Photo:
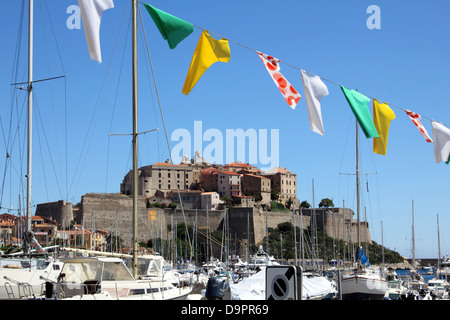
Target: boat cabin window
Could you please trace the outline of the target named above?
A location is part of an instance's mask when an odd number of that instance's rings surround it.
[[[133,280],[132,276],[126,267],[122,262],[109,262],[104,264],[103,276],[102,279],[103,281],[108,280],[122,281],[127,280],[125,281]]]
[[[87,280],[108,281],[114,280],[116,281],[133,280],[132,276],[126,267],[122,262],[107,262],[96,260],[84,260],[86,261],[68,262],[65,263],[62,269],[62,273],[65,274],[65,282],[75,282],[73,283],[83,282]]]
[[[47,268],[50,263],[51,262],[40,260],[37,263],[37,269],[39,270],[43,270]]]
[[[132,289],[129,291],[129,295],[139,295],[146,294],[146,289]]]
[[[150,260],[148,259],[138,258],[137,265],[137,274],[142,276],[147,274],[147,271],[149,267]],[[132,265],[133,259],[129,258],[131,259],[126,258],[128,259],[124,259],[124,261],[127,266],[130,270],[132,269]]]

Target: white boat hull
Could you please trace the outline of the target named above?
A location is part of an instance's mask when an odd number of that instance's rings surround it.
[[[364,275],[355,274],[348,276],[344,277],[341,281],[342,296],[344,300],[382,300],[386,293],[387,289],[387,283],[385,280],[372,277],[368,277]]]

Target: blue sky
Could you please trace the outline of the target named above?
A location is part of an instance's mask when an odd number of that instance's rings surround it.
[[[297,174],[298,198],[313,203],[313,183],[316,206],[322,198],[332,198],[336,206],[345,205],[355,210],[355,177],[343,173],[355,173],[355,119],[339,86],[324,80],[330,94],[322,99],[322,112],[325,134],[321,136],[311,131],[304,96],[294,110],[287,105],[253,49],[281,59],[281,72],[303,96],[300,68],[344,86],[390,104],[396,115],[391,125],[386,156],[373,154],[371,139],[366,139],[360,130],[360,173],[374,173],[361,176],[362,216],[365,208],[373,240],[381,244],[381,220],[384,227],[384,245],[410,258],[411,252],[412,200],[415,214],[416,257],[437,257],[437,214],[440,221],[442,255],[450,251],[450,239],[445,231],[450,222],[446,201],[449,167],[443,163],[435,164],[433,144],[426,142],[402,109],[409,109],[421,115],[425,127],[432,136],[431,119],[449,124],[448,104],[450,93],[448,86],[450,42],[447,36],[450,26],[447,16],[450,5],[447,1],[316,0],[312,1],[249,1],[157,0],[147,2],[162,10],[230,40],[231,59],[229,63],[217,63],[208,69],[189,95],[182,95],[181,91],[192,56],[201,32],[198,28],[171,51],[142,5],[141,9],[171,149],[178,144],[170,136],[176,129],[186,129],[194,137],[194,121],[201,121],[203,133],[211,128],[225,135],[227,129],[279,130],[279,165]],[[65,75],[63,79],[36,83],[33,152],[33,204],[63,199],[76,203],[88,192],[119,192],[122,179],[131,167],[131,139],[127,136],[108,136],[108,133],[131,133],[131,75],[129,17],[129,1],[115,0],[115,8],[104,12],[101,27],[102,64],[90,60],[83,29],[69,29],[66,24],[72,13],[65,12],[70,5],[77,5],[76,0],[35,0],[35,55],[34,80]],[[23,23],[20,51],[16,51],[22,1],[1,1],[0,21],[2,57],[0,81],[2,146],[12,156],[7,162],[3,156],[0,161],[0,171],[3,175],[2,207],[17,209],[19,205],[18,194],[24,191],[26,169],[25,122],[26,94],[10,83],[26,81],[27,23]],[[140,136],[140,166],[166,160],[169,156],[142,31],[140,41],[139,132],[156,128],[161,130]],[[371,5],[379,6],[382,29],[368,29],[366,22],[371,16],[366,10]]]

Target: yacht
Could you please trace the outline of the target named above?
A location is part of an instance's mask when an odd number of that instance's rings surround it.
[[[431,295],[434,300],[448,300],[449,298],[449,294],[450,286],[448,282],[446,280],[442,279],[435,278],[430,280],[427,283]]]
[[[446,255],[447,256],[444,256],[442,261],[437,269],[436,273],[436,277],[439,279],[443,279],[450,283],[450,256]]]
[[[126,266],[122,259],[114,257],[78,257],[62,260],[63,264],[62,270],[58,278],[57,282],[47,281],[45,295],[40,299],[65,300],[185,300],[191,291],[191,287],[176,287],[168,281],[162,280],[136,280]]]
[[[13,300],[41,295],[44,291],[45,279],[56,281],[61,270],[62,264],[59,260],[54,259],[50,257],[51,258],[41,258],[37,259],[23,258],[2,258],[0,266],[0,300]]]
[[[275,265],[279,265],[279,264],[275,259],[273,256],[270,256],[264,251],[262,246],[260,245],[257,252],[255,254],[250,256],[248,263],[248,268],[253,270],[256,269],[267,266]]]
[[[424,280],[424,279],[417,270],[413,269],[410,272],[410,279],[406,282],[407,292],[406,299],[411,300],[432,300],[428,286]]]

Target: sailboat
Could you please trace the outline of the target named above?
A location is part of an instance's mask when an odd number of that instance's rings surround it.
[[[357,253],[357,268],[351,273],[342,275],[341,283],[342,297],[345,300],[381,300],[385,296],[387,289],[387,282],[382,277],[378,271],[373,269],[368,268],[369,263],[361,246],[360,229],[360,206],[359,183],[359,161],[358,138],[358,124],[356,121],[356,178],[357,200]]]
[[[128,268],[123,259],[116,257],[103,257],[99,256],[89,257],[76,257],[63,260],[64,265],[57,282],[47,281],[46,297],[39,297],[45,299],[69,300],[184,300],[192,291],[192,287],[176,287],[169,281],[162,279],[152,279],[138,280],[138,169],[138,136],[137,125],[138,115],[137,90],[138,86],[137,53],[137,23],[138,1],[132,0],[132,109],[133,131],[132,136],[133,158],[133,177],[132,242],[132,255],[128,257],[131,262],[131,268]]]
[[[27,84],[27,172],[26,176],[27,182],[27,186],[26,197],[27,201],[26,210],[26,220],[25,230],[23,233],[23,252],[16,253],[8,255],[1,259],[0,268],[0,300],[5,300],[18,299],[26,297],[33,297],[42,293],[43,287],[46,279],[56,280],[61,270],[62,263],[57,259],[50,257],[41,257],[46,255],[46,248],[42,248],[34,235],[32,228],[31,192],[32,188],[32,134],[33,82],[33,48],[34,0],[29,0],[28,17],[28,81],[22,84]],[[37,81],[50,80],[56,78],[37,80]],[[32,253],[37,250],[33,247],[37,248],[38,254]]]
[[[418,272],[416,268],[415,249],[415,240],[414,217],[414,200],[412,200],[412,268],[410,271],[410,276],[406,282],[407,290],[407,294],[406,299],[415,300],[431,300],[431,295],[429,294],[429,290],[427,285],[422,275]]]

